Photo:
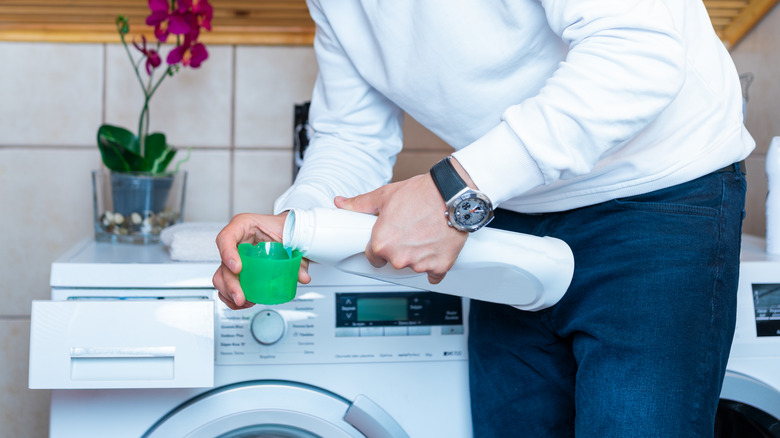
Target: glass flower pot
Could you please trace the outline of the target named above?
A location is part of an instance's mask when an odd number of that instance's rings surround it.
[[[183,171],[155,175],[142,172],[113,172],[105,170],[97,170],[92,172],[94,208],[95,237],[97,241],[108,241],[144,244],[159,242],[160,231],[165,228],[182,221],[184,210],[187,173]]]

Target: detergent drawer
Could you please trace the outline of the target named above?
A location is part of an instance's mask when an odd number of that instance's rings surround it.
[[[214,371],[214,301],[205,299],[150,299],[146,300],[94,300],[32,301],[29,377],[29,388],[36,389],[146,388],[213,387]]]

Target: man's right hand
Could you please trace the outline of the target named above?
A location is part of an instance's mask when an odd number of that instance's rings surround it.
[[[219,294],[219,298],[230,308],[234,310],[251,307],[255,304],[246,300],[238,279],[242,266],[237,248],[238,244],[246,242],[256,244],[260,242],[269,241],[281,242],[287,211],[278,215],[267,215],[243,213],[235,216],[225,228],[217,236],[216,242],[221,258],[221,264],[214,275],[212,281]],[[301,264],[298,281],[304,284],[309,283],[311,279],[308,274],[308,262],[305,258]]]

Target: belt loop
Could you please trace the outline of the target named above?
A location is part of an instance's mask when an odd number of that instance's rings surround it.
[[[733,173],[745,175],[747,174],[747,168],[745,162],[745,160],[741,160],[741,161],[733,163],[718,170],[713,173],[720,173],[724,172],[729,173]]]
[[[742,160],[736,163],[735,164],[735,169],[736,173],[740,173],[744,175],[747,175],[747,169],[746,165],[745,160]]]

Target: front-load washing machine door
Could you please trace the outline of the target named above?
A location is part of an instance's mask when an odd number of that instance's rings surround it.
[[[388,413],[367,397],[359,395],[353,402],[321,388],[295,382],[283,381],[249,381],[221,387],[202,394],[182,404],[163,417],[144,434],[142,438],[165,438],[176,437],[199,438],[366,438],[403,438],[409,436]]]

